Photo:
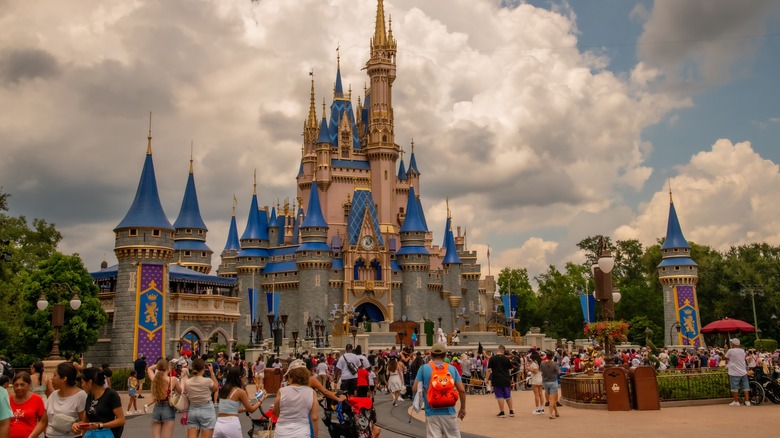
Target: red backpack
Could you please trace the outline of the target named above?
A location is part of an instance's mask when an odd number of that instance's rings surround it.
[[[455,387],[453,375],[449,372],[449,365],[445,363],[439,366],[432,361],[428,364],[432,370],[427,392],[427,400],[430,407],[435,409],[454,407],[459,397],[458,393]]]

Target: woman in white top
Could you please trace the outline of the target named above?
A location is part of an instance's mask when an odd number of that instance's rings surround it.
[[[529,358],[527,362],[528,366],[528,370],[531,374],[531,382],[535,403],[535,408],[531,414],[538,415],[544,414],[543,377],[537,362]]]
[[[273,415],[278,418],[275,431],[275,438],[300,438],[305,437],[318,438],[318,409],[317,400],[314,394],[314,390],[308,386],[310,374],[303,360],[295,360],[290,365],[285,376],[288,385],[280,388],[273,409]]]
[[[41,431],[45,431],[45,435],[50,438],[60,438],[73,437],[71,429],[74,422],[86,422],[87,419],[85,409],[87,394],[76,386],[78,372],[73,364],[69,362],[64,362],[59,364],[51,379],[51,383],[54,389],[46,401],[46,411],[31,436],[37,436]]]
[[[211,368],[210,378],[203,377],[206,366],[205,360],[198,358],[192,362],[192,373],[190,378],[182,382],[183,389],[187,395],[189,402],[189,406],[187,424],[188,429],[187,438],[211,438],[213,434],[217,419],[212,398],[212,394],[218,390],[218,384],[216,378],[216,374],[213,368],[213,364],[208,364]]]
[[[262,357],[259,357],[254,365],[253,373],[254,381],[257,390],[263,389],[264,381],[264,373],[266,365]]]

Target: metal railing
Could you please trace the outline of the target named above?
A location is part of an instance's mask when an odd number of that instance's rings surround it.
[[[599,374],[590,376],[583,373],[566,375],[561,378],[561,395],[564,399],[575,402],[581,403],[606,404],[606,394],[603,383],[603,376]]]

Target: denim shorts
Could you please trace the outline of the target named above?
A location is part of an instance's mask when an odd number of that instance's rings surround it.
[[[747,375],[741,376],[733,376],[729,375],[730,389],[733,392],[738,392],[741,386],[744,391],[749,391],[749,381]]]
[[[196,428],[200,430],[214,429],[217,420],[217,416],[215,411],[213,402],[210,401],[202,404],[191,404],[188,411],[187,427],[192,428]]]
[[[556,382],[543,382],[543,386],[546,394],[556,394],[557,396],[558,390],[558,383]]]
[[[152,422],[164,422],[173,421],[175,418],[175,410],[167,401],[159,401],[155,403],[154,409],[152,415]]]

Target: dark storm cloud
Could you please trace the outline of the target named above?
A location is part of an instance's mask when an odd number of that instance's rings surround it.
[[[639,41],[638,51],[639,59],[654,67],[660,67],[673,79],[691,80],[704,79],[708,82],[720,82],[730,78],[734,64],[751,56],[763,40],[762,36],[766,31],[766,22],[780,13],[780,2],[769,0],[736,1],[732,0],[656,0]]]
[[[15,49],[0,52],[0,81],[9,84],[15,84],[28,79],[47,78],[56,76],[60,71],[57,59],[49,53],[40,49]]]
[[[259,118],[259,126],[269,134],[271,140],[276,141],[297,141],[299,137],[293,134],[302,130],[302,118],[298,115],[294,116],[290,116],[278,111],[272,111],[262,114]]]

